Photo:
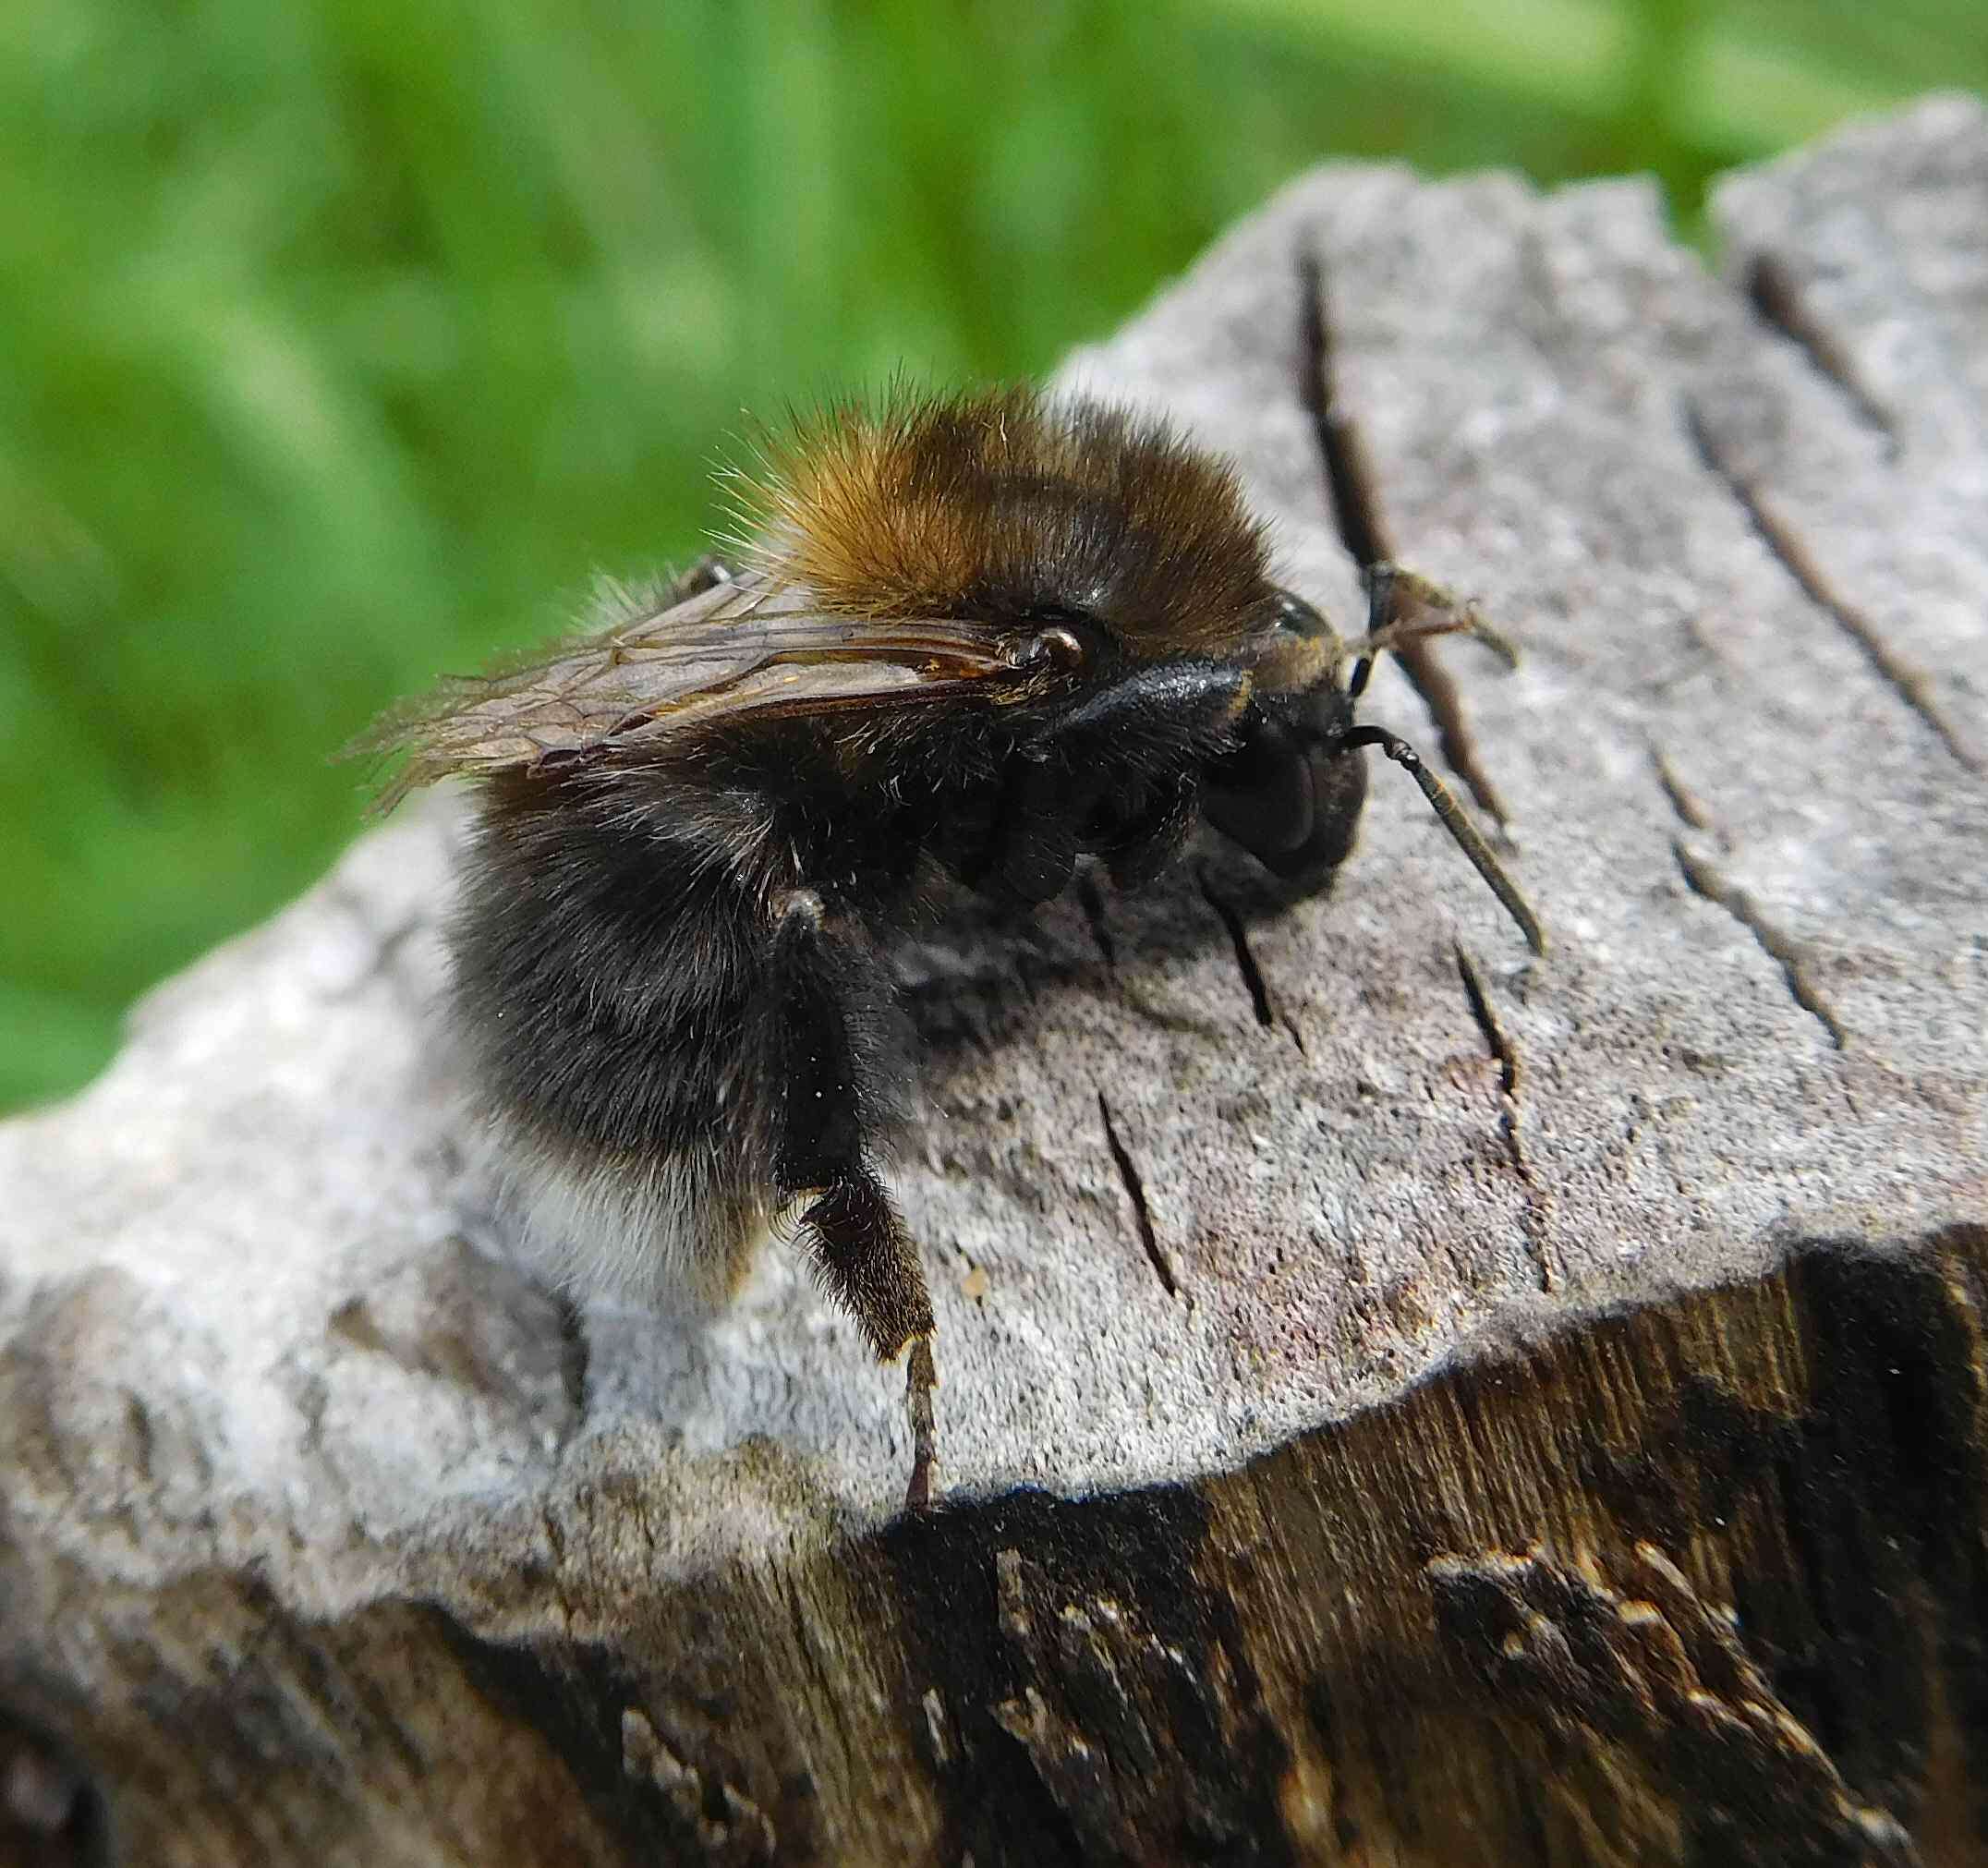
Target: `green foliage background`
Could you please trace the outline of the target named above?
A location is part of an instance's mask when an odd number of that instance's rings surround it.
[[[360,820],[357,777],[327,758],[394,695],[552,627],[595,566],[634,571],[692,552],[711,513],[706,468],[739,415],[904,370],[939,379],[1036,372],[1125,316],[1232,219],[1300,168],[1328,155],[1401,156],[1431,171],[1512,164],[1545,180],[1641,168],[1661,175],[1689,231],[1710,175],[1932,85],[1988,85],[1978,0],[11,0],[0,12],[0,1106],[59,1094],[101,1064],[131,996],[310,882]]]

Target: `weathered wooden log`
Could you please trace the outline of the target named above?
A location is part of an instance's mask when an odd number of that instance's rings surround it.
[[[1299,587],[1350,613],[1358,559],[1393,553],[1482,598],[1526,650],[1509,677],[1449,647],[1379,681],[1369,714],[1442,747],[1551,926],[1554,953],[1531,962],[1409,786],[1377,769],[1362,847],[1331,897],[1279,910],[1217,849],[1149,896],[1085,890],[1023,937],[964,926],[905,957],[906,986],[932,1047],[926,1114],[896,1173],[940,1314],[943,1509],[905,1520],[898,1384],[781,1254],[715,1325],[564,1304],[514,1267],[462,1171],[424,1024],[454,814],[443,805],[369,835],[311,896],[151,997],[111,1071],[79,1099],[0,1130],[0,1818],[17,1852],[151,1863],[784,1862],[1834,1862],[1988,1860],[1988,114],[1948,98],[1727,183],[1715,201],[1723,277],[1669,239],[1655,190],[1632,181],[1539,195],[1507,176],[1429,185],[1393,168],[1329,167],[1280,196],[1071,378],[1163,405],[1241,460]]]

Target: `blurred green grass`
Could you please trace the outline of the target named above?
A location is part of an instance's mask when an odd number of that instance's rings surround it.
[[[595,566],[637,571],[693,552],[712,514],[707,467],[740,416],[903,370],[938,379],[1040,372],[1073,342],[1107,331],[1280,180],[1329,155],[1400,156],[1432,171],[1510,164],[1546,181],[1642,168],[1661,176],[1688,230],[1715,172],[1933,85],[1988,86],[1988,40],[1972,0],[1905,0],[1882,12],[1837,0],[1172,0],[1019,7],[947,0],[661,4],[659,0],[329,0],[276,7],[253,0],[14,0],[0,18],[0,1107],[60,1094],[101,1065],[132,996],[309,883],[360,821],[358,779],[327,758],[393,696],[556,625]]]

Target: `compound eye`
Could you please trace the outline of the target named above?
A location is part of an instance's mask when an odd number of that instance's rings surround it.
[[[1290,591],[1281,590],[1277,593],[1274,613],[1275,625],[1279,628],[1309,639],[1327,635],[1328,626],[1321,613],[1305,600]]]

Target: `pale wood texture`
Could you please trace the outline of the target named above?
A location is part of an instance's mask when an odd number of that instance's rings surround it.
[[[462,1172],[427,1026],[453,810],[432,807],[366,839],[312,896],[152,997],[112,1071],[78,1101],[0,1128],[0,1804],[15,1847],[147,1862],[1262,1862],[1409,1863],[1988,1861],[1988,116],[1948,98],[1728,183],[1715,204],[1723,278],[1675,244],[1643,182],[1540,195],[1503,176],[1430,185],[1397,169],[1327,168],[1281,195],[1070,378],[1163,405],[1241,459],[1299,587],[1352,613],[1354,555],[1388,552],[1482,597],[1526,651],[1514,676],[1465,646],[1379,682],[1368,714],[1442,750],[1492,814],[1557,944],[1533,963],[1404,780],[1377,767],[1362,847],[1332,897],[1278,912],[1218,850],[1148,897],[1077,896],[1017,942],[964,925],[904,959],[931,1056],[927,1111],[894,1178],[927,1255],[940,1321],[945,1510],[904,1522],[898,1385],[779,1254],[714,1326],[564,1305],[511,1266]]]

